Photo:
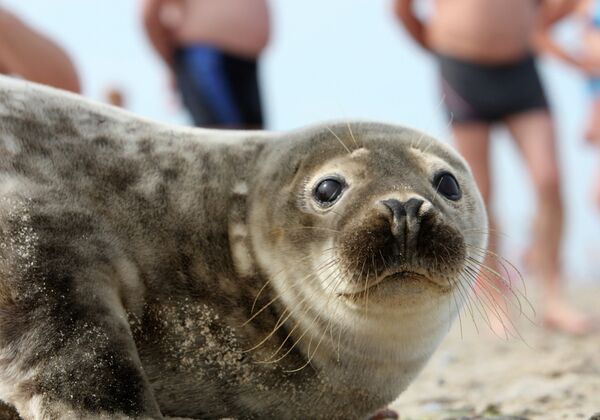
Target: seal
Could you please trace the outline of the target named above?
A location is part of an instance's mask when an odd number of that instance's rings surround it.
[[[473,282],[485,248],[486,217],[483,204],[466,163],[451,148],[417,131],[392,125],[362,122],[331,123],[289,132],[223,131],[170,127],[139,118],[130,113],[41,86],[4,78],[0,80],[0,397],[26,419],[157,418],[172,416],[195,418],[362,418],[395,399],[419,372],[448,329]]]

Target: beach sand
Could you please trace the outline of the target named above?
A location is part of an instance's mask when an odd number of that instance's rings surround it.
[[[402,420],[424,419],[508,418],[498,416],[515,416],[532,420],[545,419],[588,419],[594,414],[600,412],[600,331],[584,337],[571,337],[548,331],[520,316],[516,324],[522,338],[500,338],[493,335],[479,314],[473,314],[479,328],[478,333],[468,310],[462,310],[461,322],[457,321],[422,373],[391,407],[399,413]],[[571,293],[578,306],[592,313],[600,313],[600,287],[579,288]]]

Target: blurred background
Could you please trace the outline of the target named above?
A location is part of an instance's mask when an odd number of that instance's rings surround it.
[[[272,31],[270,42],[260,61],[260,78],[267,129],[287,130],[324,120],[344,118],[372,119],[411,126],[450,142],[449,122],[443,111],[434,60],[412,43],[391,13],[391,1],[353,0],[304,1],[279,0],[270,2]],[[148,42],[143,30],[138,2],[133,0],[84,1],[80,0],[4,0],[3,5],[34,27],[49,36],[66,50],[78,69],[84,96],[104,101],[107,89],[116,87],[123,92],[126,108],[141,115],[171,124],[191,124],[169,85],[165,66]],[[589,283],[600,277],[600,217],[590,197],[592,174],[599,162],[596,151],[584,142],[582,132],[587,111],[583,76],[555,60],[540,59],[540,68],[556,120],[566,208],[566,236],[563,246],[565,270],[575,284]],[[529,180],[514,146],[502,130],[497,130],[494,145],[494,175],[505,177],[505,182],[496,184],[495,203],[504,254],[518,266],[521,262],[521,254],[530,237],[534,203]],[[555,34],[560,43],[577,50],[580,28],[574,22],[567,20],[556,27]]]

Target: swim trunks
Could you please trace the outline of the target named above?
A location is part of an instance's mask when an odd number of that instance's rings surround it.
[[[548,104],[535,63],[534,57],[529,55],[513,63],[503,64],[481,64],[444,55],[438,55],[444,100],[449,116],[453,123],[473,122],[495,122],[500,121],[509,116],[536,109],[548,109]]]
[[[256,60],[239,57],[224,52],[211,46],[203,45],[181,47],[175,51],[174,60],[174,69],[178,87],[184,104],[190,114],[196,126],[207,127],[248,128],[263,128],[263,119],[258,80],[257,64]]]

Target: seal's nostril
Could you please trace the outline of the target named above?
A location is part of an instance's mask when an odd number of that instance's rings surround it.
[[[411,198],[406,202],[404,206],[406,212],[408,216],[416,218],[418,215],[419,210],[423,204],[424,202],[423,200],[416,198]]]
[[[388,199],[381,202],[385,205],[385,206],[391,210],[392,214],[394,217],[399,216],[406,215],[406,212],[404,207],[404,203],[400,202],[399,200],[393,199]]]

